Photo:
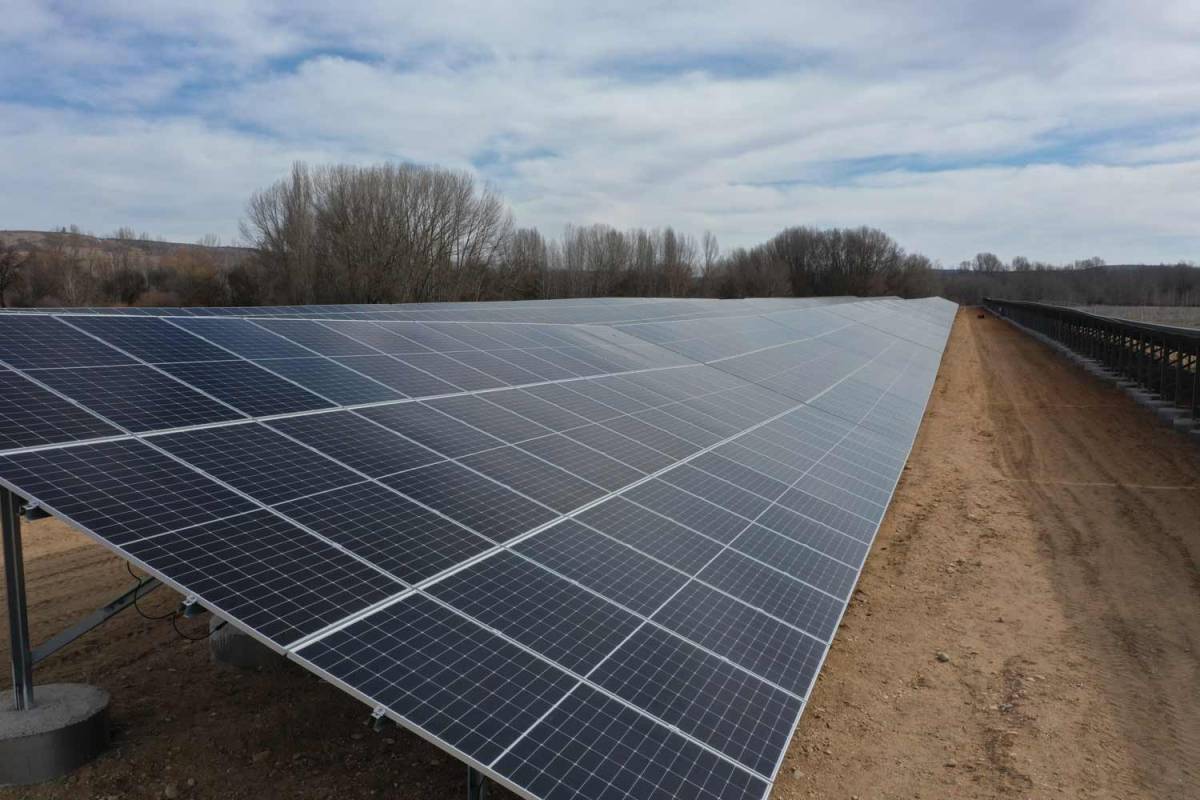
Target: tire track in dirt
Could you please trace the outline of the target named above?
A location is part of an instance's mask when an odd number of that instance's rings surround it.
[[[1171,496],[1151,495],[1125,484],[1147,474],[1166,475],[1176,484],[1195,483],[1197,467],[1195,457],[1174,434],[1156,428],[1151,418],[1111,388],[1072,367],[1039,344],[1014,333],[977,342],[987,360],[1010,368],[989,373],[986,382],[994,403],[1015,409],[995,416],[1003,431],[1000,463],[1007,477],[1032,479],[1019,487],[1036,511],[1061,603],[1086,649],[1095,658],[1113,719],[1124,729],[1134,773],[1119,772],[1117,785],[1124,793],[1160,797],[1185,797],[1195,790],[1194,761],[1200,754],[1196,681],[1200,674],[1196,653],[1200,640],[1200,576],[1194,555],[1196,532],[1179,524],[1200,510],[1194,491]],[[1101,400],[1111,403],[1102,420],[1047,408],[1025,411],[1027,386],[1037,385],[1033,372],[1063,372],[1062,390],[1085,402]],[[1035,480],[1049,477],[1062,480],[1093,480],[1114,484],[1105,488],[1051,485]],[[1021,353],[1019,358],[996,357],[1002,347]],[[1132,436],[1140,440],[1141,447],[1126,446]]]

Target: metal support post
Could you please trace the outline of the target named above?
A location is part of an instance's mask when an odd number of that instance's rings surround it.
[[[488,784],[486,776],[472,767],[468,765],[468,793],[467,791],[468,800],[487,800],[488,794]]]
[[[3,550],[13,681],[13,707],[17,710],[26,710],[33,707],[33,663],[30,645],[27,615],[27,603],[24,579],[20,524],[20,512],[18,498],[8,489],[0,487],[0,524],[2,528]]]
[[[1180,406],[1183,404],[1183,387],[1184,373],[1183,366],[1184,354],[1183,347],[1177,343],[1172,348],[1175,354],[1175,371],[1172,389],[1172,398],[1175,405]]]
[[[1192,416],[1193,422],[1200,414],[1200,342],[1196,342],[1195,346],[1195,350],[1192,356]]]

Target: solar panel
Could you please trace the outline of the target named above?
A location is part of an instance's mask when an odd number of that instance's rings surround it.
[[[581,676],[588,673],[636,629],[640,621],[634,614],[519,556],[503,551],[433,585],[428,593],[478,621]]]
[[[497,542],[505,542],[556,518],[557,514],[548,507],[458,463],[447,461],[383,478],[382,482],[470,529]]]
[[[332,634],[300,651],[300,658],[331,678],[363,695],[455,751],[482,764],[490,764],[564,697],[575,683],[568,674],[426,597],[415,595]]]
[[[0,369],[0,450],[34,446],[53,443],[88,439],[121,434],[119,429],[80,407],[8,369]]]
[[[334,407],[333,403],[248,361],[230,361],[164,364],[161,368],[175,378],[251,416],[267,416]]]
[[[916,435],[954,313],[946,301],[836,300],[609,300],[403,306],[60,310],[0,314],[0,483],[75,525],[323,677],[527,797],[639,800],[673,797],[760,799],[769,789]]]
[[[360,482],[362,477],[322,455],[259,424],[247,424],[194,430],[154,437],[151,442],[204,473],[265,504],[273,504],[298,497]]]
[[[332,359],[335,363],[353,370],[377,382],[411,397],[426,397],[453,393],[461,390],[451,383],[397,358],[381,354],[344,357]]]
[[[180,382],[172,377],[146,365],[116,366],[29,370],[27,374],[56,392],[123,428],[136,432],[185,427],[244,418],[241,412]]]
[[[68,319],[70,325],[94,336],[148,363],[218,361],[230,358],[229,352],[213,345],[164,320],[149,318],[129,318],[113,316],[75,316]]]
[[[405,395],[365,373],[353,369],[353,361],[348,365],[339,363],[333,360],[316,357],[297,358],[261,359],[253,362],[299,385],[320,396],[342,405],[358,405],[400,399]]]
[[[345,464],[369,477],[375,478],[397,473],[444,460],[444,456],[404,437],[396,434],[360,415],[349,412],[338,412],[295,416],[268,421],[268,426]]]
[[[406,582],[416,584],[488,550],[493,546],[486,539],[384,486],[370,481],[281,503],[275,509]]]

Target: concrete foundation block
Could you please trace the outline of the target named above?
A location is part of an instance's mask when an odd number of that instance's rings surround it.
[[[1155,409],[1155,413],[1161,422],[1168,426],[1173,427],[1176,419],[1182,418],[1187,416],[1186,410],[1174,406],[1163,406]]]
[[[211,615],[209,645],[210,655],[212,662],[240,669],[273,672],[281,671],[290,667],[286,657],[263,644],[231,623],[225,624],[224,620],[215,615]]]
[[[14,710],[9,697],[0,709],[0,785],[28,785],[60,778],[98,756],[108,746],[109,736],[108,714],[109,694],[102,689],[84,684],[46,684],[34,686],[34,707],[24,710]]]

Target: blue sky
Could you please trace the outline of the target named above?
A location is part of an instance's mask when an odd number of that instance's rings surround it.
[[[284,175],[291,161],[367,163],[400,159],[470,170],[509,198],[517,222],[556,236],[568,222],[675,227],[696,235],[711,229],[724,247],[754,244],[788,225],[874,225],[907,246],[951,265],[981,250],[1055,261],[1099,255],[1111,262],[1200,260],[1200,2],[884,2],[847,4],[659,2],[562,3],[128,2],[55,3],[0,0],[0,228],[44,228],[73,223],[102,235],[124,225],[180,241],[212,233],[233,241],[248,195]]]

